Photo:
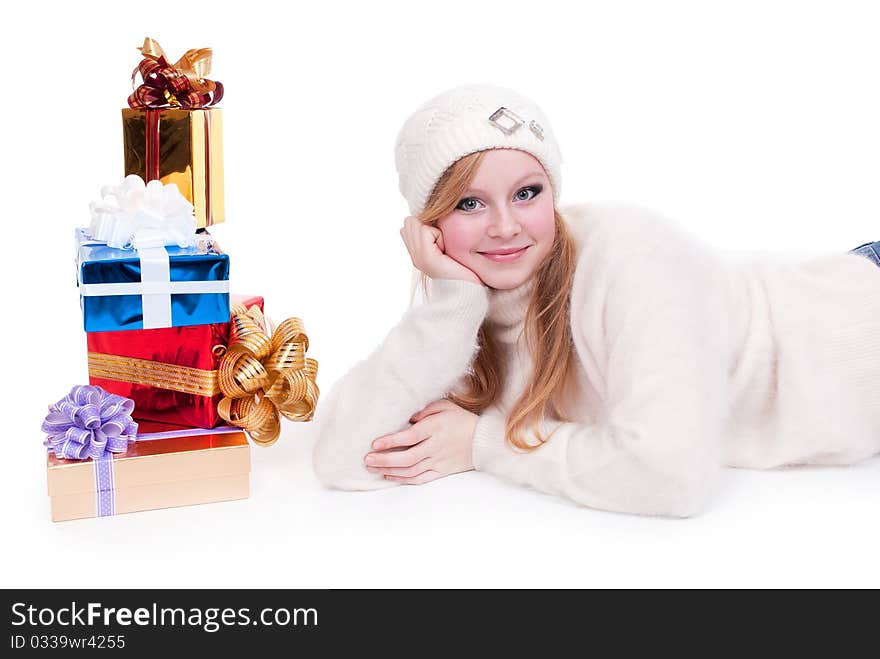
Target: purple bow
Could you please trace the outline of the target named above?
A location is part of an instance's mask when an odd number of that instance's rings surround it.
[[[138,425],[130,416],[134,408],[134,401],[118,395],[110,394],[99,386],[78,385],[73,387],[66,397],[49,407],[49,412],[42,425],[42,430],[49,434],[44,443],[58,458],[71,459],[94,459],[109,458],[111,453],[123,453],[136,438]]]

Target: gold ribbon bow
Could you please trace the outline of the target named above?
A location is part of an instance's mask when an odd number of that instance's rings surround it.
[[[204,107],[218,103],[223,93],[223,84],[207,78],[211,71],[212,48],[198,48],[187,50],[176,63],[171,64],[157,41],[147,36],[140,50],[144,58],[132,74],[132,84],[135,92],[129,97],[129,106],[134,107],[158,107],[166,103],[173,106],[194,107]],[[144,82],[140,87],[135,87],[135,77],[139,72]]]
[[[257,445],[268,446],[278,440],[281,428],[280,416],[296,421],[308,421],[312,419],[319,395],[316,379],[318,362],[305,356],[308,346],[308,339],[300,318],[289,318],[280,323],[270,336],[266,329],[266,322],[259,308],[255,306],[248,309],[239,304],[232,307],[232,330],[229,348],[222,359],[218,371],[219,386],[223,396],[218,406],[218,414],[230,424],[243,428]]]
[[[213,81],[205,80],[211,71],[212,53],[212,48],[194,48],[185,52],[176,63],[171,66],[174,70],[188,79],[192,90],[201,93],[212,91],[214,87]],[[143,46],[139,49],[143,56],[158,61],[162,60],[169,61],[159,43],[154,39],[146,37]]]

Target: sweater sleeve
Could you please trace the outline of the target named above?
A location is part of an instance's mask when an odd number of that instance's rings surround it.
[[[375,438],[407,427],[410,416],[431,402],[446,395],[468,368],[477,348],[477,335],[488,308],[488,295],[484,285],[459,280],[437,279],[430,282],[430,297],[426,303],[410,308],[375,351],[357,364],[335,384],[315,414],[316,442],[313,454],[313,466],[320,481],[327,487],[350,490],[378,489],[395,483],[367,471],[363,461]]]
[[[505,416],[496,408],[489,408],[478,420],[473,440],[473,460],[475,468],[545,492],[560,495],[588,507],[625,513],[686,517],[699,513],[708,499],[721,466],[719,454],[726,403],[726,322],[712,263],[697,250],[676,247],[659,243],[643,251],[633,251],[616,266],[578,272],[583,285],[573,289],[572,311],[574,339],[579,357],[604,400],[602,416],[589,423],[545,421],[538,427],[547,442],[531,452],[518,451],[505,441]]]

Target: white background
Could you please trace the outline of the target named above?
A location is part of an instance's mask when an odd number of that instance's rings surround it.
[[[288,424],[278,445],[252,449],[252,497],[242,501],[51,524],[40,423],[48,405],[88,378],[72,256],[72,227],[88,224],[88,203],[122,175],[121,114],[144,36],[156,37],[173,60],[189,47],[214,48],[214,76],[225,83],[224,137],[228,223],[213,231],[231,256],[233,290],[263,294],[274,319],[297,314],[307,325],[324,395],[347,369],[374,348],[407,307],[411,266],[397,231],[407,211],[398,191],[392,151],[398,127],[419,104],[448,87],[477,80],[511,86],[536,99],[549,116],[564,152],[562,203],[607,199],[641,202],[674,218],[722,250],[843,251],[880,237],[880,24],[873,3],[833,2],[486,2],[275,4],[245,3],[23,3],[0,29],[4,49],[0,180],[3,186],[4,408],[2,586],[414,587],[431,586],[879,586],[880,458],[851,467],[768,472],[726,470],[726,487],[706,514],[683,521],[593,511],[471,471],[423,486],[362,493],[324,491],[310,469],[310,425]]]

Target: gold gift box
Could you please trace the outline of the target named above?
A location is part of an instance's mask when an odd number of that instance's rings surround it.
[[[225,218],[222,136],[222,116],[220,108],[183,109],[175,108],[159,109],[122,109],[125,175],[137,174],[147,181],[158,179],[165,184],[174,183],[185,197],[193,204],[198,227],[202,228],[223,222]]]
[[[113,475],[114,514],[249,498],[250,447],[243,432],[216,432],[208,434],[160,439],[140,439],[130,445],[126,453],[117,455],[112,459]],[[51,521],[61,521],[98,516],[95,467],[92,460],[66,460],[49,453],[47,460],[48,492],[51,498]]]

